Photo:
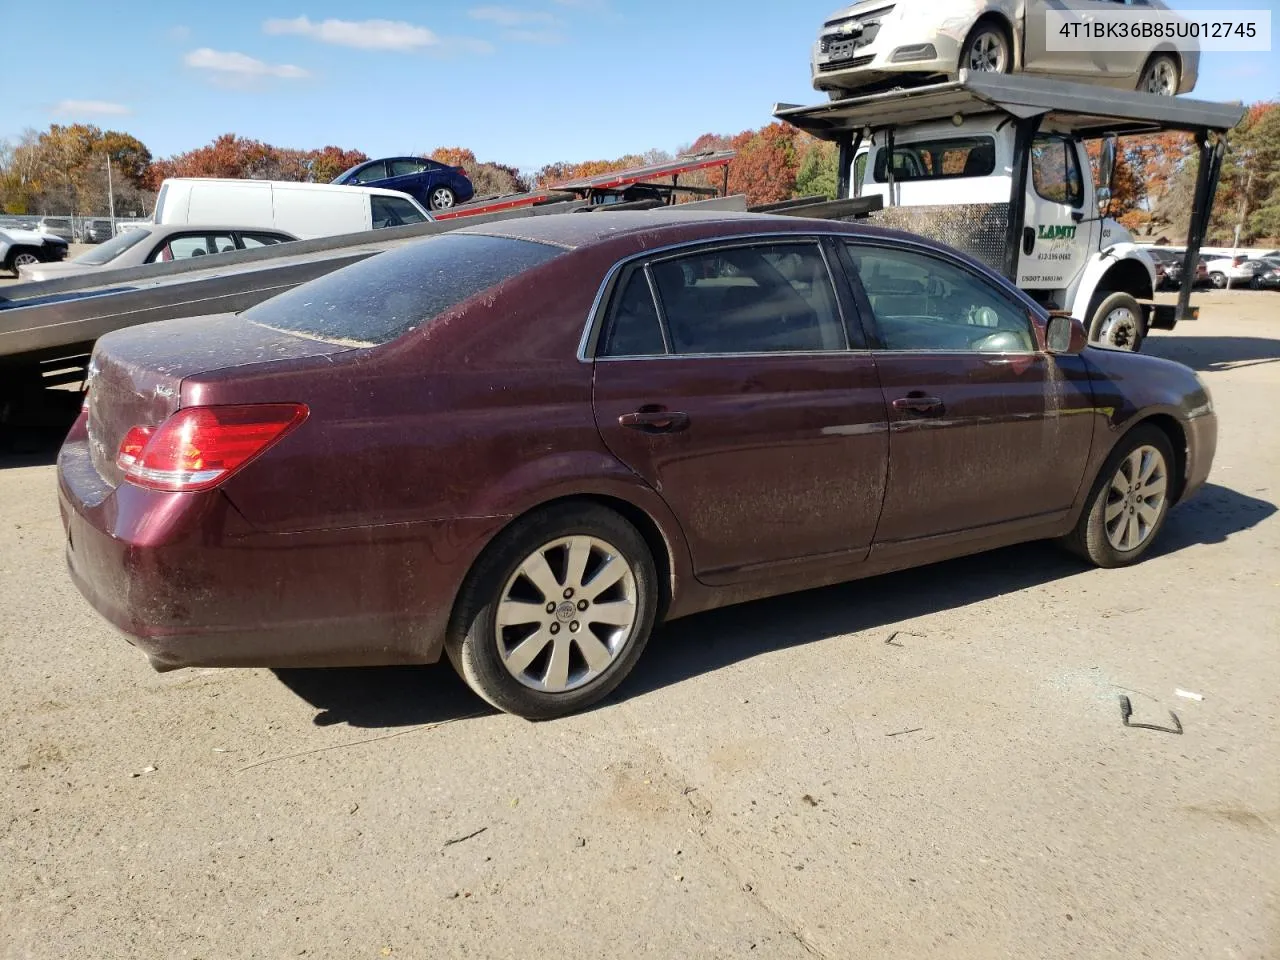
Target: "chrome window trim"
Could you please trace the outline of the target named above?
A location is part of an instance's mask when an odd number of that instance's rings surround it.
[[[839,231],[772,231],[679,242],[638,252],[614,263],[604,277],[589,309],[576,353],[576,360],[585,363],[612,360],[765,356],[791,356],[810,355],[827,356],[870,353],[870,349],[857,349],[849,346],[848,321],[844,316],[830,263],[820,240],[825,237],[855,237],[859,235]],[[593,346],[588,356],[588,347],[605,319],[603,315],[606,301],[622,271],[637,261],[645,261],[644,267],[662,321],[664,341],[668,338],[661,302],[649,269],[651,264],[677,258],[683,251],[693,248],[703,248],[710,251],[756,245],[763,241],[775,242],[779,240],[817,245],[827,269],[838,314],[843,324],[846,348],[819,352],[795,351],[725,354],[669,354],[631,357],[597,357]]]

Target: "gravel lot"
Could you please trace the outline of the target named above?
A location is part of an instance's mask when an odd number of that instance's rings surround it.
[[[0,958],[456,957],[890,957],[1259,958],[1280,956],[1280,634],[1280,421],[1280,295],[1204,294],[1204,319],[1149,341],[1149,352],[1187,362],[1207,376],[1221,416],[1221,444],[1210,487],[1171,517],[1156,555],[1128,571],[1090,571],[1048,545],[1034,545],[692,618],[660,631],[631,679],[599,710],[536,726],[483,709],[446,667],[354,671],[182,671],[161,676],[89,610],[65,577],[50,452],[0,461],[0,674],[5,678],[0,749]],[[1138,721],[1165,725],[1176,710],[1184,735],[1122,727],[1117,696],[1130,695]]]

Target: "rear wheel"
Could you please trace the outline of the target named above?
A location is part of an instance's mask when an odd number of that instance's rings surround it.
[[[978,73],[1011,73],[1013,68],[1012,42],[1005,28],[995,21],[986,21],[976,25],[969,35],[962,48],[959,64],[960,69]]]
[[[447,187],[438,187],[432,190],[429,199],[430,208],[434,210],[441,210],[450,208],[454,206],[456,199],[455,195],[451,189]]]
[[[612,511],[592,504],[568,504],[548,509],[521,520],[502,534],[479,560],[460,593],[446,640],[446,651],[461,676],[474,691],[497,708],[530,719],[547,719],[574,712],[608,695],[630,671],[645,648],[657,612],[658,584],[654,561],[642,536],[630,523]]]
[[[1094,311],[1089,328],[1089,341],[1098,345],[1135,352],[1139,351],[1146,334],[1144,313],[1136,298],[1126,292],[1115,292],[1104,298]]]
[[[1178,92],[1181,80],[1180,68],[1176,59],[1170,54],[1157,54],[1148,61],[1140,77],[1137,90],[1162,96],[1175,96]]]
[[[1122,440],[1101,470],[1075,529],[1064,541],[1069,549],[1100,567],[1120,567],[1137,562],[1150,547],[1165,522],[1171,502],[1174,458],[1168,436],[1154,425],[1138,425]]]

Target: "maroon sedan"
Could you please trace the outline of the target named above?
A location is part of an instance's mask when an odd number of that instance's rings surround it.
[[[1046,312],[1002,279],[949,249],[910,236],[846,224],[777,217],[660,211],[548,216],[489,223],[413,243],[308,283],[242,313],[144,325],[103,337],[94,353],[87,404],[58,458],[69,571],[86,598],[164,670],[191,665],[308,666],[435,662],[444,651],[480,696],[526,718],[561,715],[605,696],[635,665],[656,622],[723,605],[865,576],[1038,538],[1058,538],[1099,566],[1131,564],[1151,546],[1171,507],[1205,483],[1217,428],[1209,394],[1189,368],[1146,356],[1087,347],[1079,323]]]

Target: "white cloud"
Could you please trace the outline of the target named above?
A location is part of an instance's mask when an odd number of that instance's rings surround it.
[[[68,99],[57,103],[51,112],[56,115],[67,116],[109,115],[114,116],[126,115],[132,112],[130,108],[121,104],[107,101]]]
[[[363,49],[407,52],[440,45],[442,41],[434,32],[424,27],[401,21],[380,20],[350,21],[331,19],[315,22],[304,15],[293,19],[269,19],[263,23],[263,31],[268,34],[305,36],[320,42]]]
[[[201,48],[189,52],[184,59],[186,66],[212,71],[216,74],[232,77],[245,78],[275,77],[286,79],[301,79],[311,76],[307,70],[291,64],[270,64],[242,53],[217,51],[207,48]]]
[[[166,34],[169,39],[175,41],[184,41],[190,38],[191,30],[188,26],[182,25],[176,25],[169,28]]]
[[[563,34],[555,30],[508,30],[503,33],[503,38],[511,42],[547,45],[553,45],[565,42],[565,38]]]
[[[502,27],[510,28],[526,25],[554,25],[557,19],[550,13],[543,11],[526,11],[504,6],[481,6],[469,10],[468,14],[472,19],[492,23]]]

